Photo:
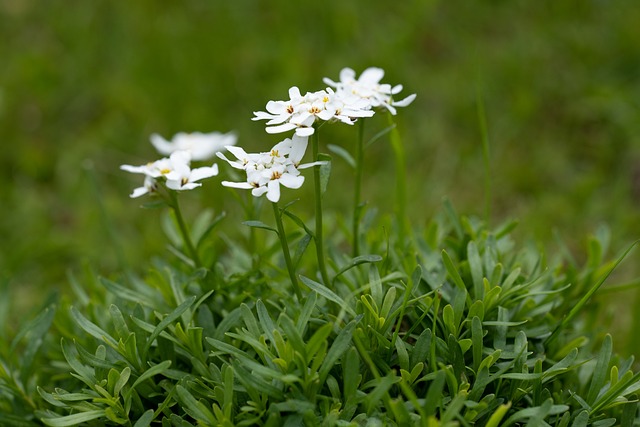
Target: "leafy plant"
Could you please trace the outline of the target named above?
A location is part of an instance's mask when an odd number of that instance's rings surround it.
[[[293,212],[293,202],[280,206],[280,185],[295,190],[305,182],[298,169],[307,143],[286,139],[267,152],[251,154],[231,148],[238,161],[226,161],[247,173],[247,182],[222,184],[251,190],[256,199],[241,199],[247,214],[245,239],[230,239],[219,226],[225,214],[202,213],[190,230],[181,212],[176,191],[196,188],[200,179],[217,175],[217,167],[192,168],[188,152],[129,170],[146,174],[144,186],[134,191],[134,198],[148,192],[160,200],[151,207],[169,207],[163,223],[170,244],[167,256],[155,260],[147,274],[124,272],[118,277],[96,279],[91,271],[82,279],[70,276],[74,296],[55,296],[0,349],[0,422],[8,425],[61,427],[78,425],[171,426],[391,425],[444,426],[635,426],[640,420],[636,395],[640,387],[640,373],[633,372],[633,360],[615,356],[611,335],[596,333],[589,309],[590,299],[634,246],[607,260],[608,233],[600,232],[590,240],[587,260],[582,267],[566,260],[551,264],[535,246],[516,247],[512,221],[495,228],[474,217],[460,216],[449,203],[423,227],[412,229],[406,217],[405,164],[399,132],[393,124],[373,137],[390,133],[400,191],[396,199],[397,216],[380,218],[359,201],[363,154],[352,158],[345,149],[332,149],[353,164],[357,177],[351,225],[343,226],[346,215],[324,211],[322,198],[330,189],[331,157],[320,152],[319,126],[295,122],[294,111],[285,104],[284,113],[297,132],[313,133],[313,166],[315,227]],[[345,110],[328,101],[333,92],[311,93],[314,119],[332,120]],[[259,220],[264,193],[272,205],[276,228]],[[374,86],[389,106],[404,106],[406,101],[395,102],[376,79]],[[206,241],[218,235],[225,243],[224,251]],[[357,150],[366,147],[360,127]],[[9,318],[9,307],[0,306],[0,315]],[[336,109],[323,118],[323,107]]]

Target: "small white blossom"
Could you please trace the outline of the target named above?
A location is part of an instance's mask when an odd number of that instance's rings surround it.
[[[142,187],[135,188],[130,195],[131,198],[136,198],[148,193],[154,193],[157,189],[157,184],[155,179],[149,176],[145,176],[144,183]]]
[[[417,96],[413,94],[401,100],[397,101],[393,101],[393,95],[397,95],[403,89],[402,85],[390,86],[392,85],[380,83],[384,75],[384,70],[374,67],[370,67],[363,71],[358,80],[354,70],[350,68],[343,68],[340,73],[340,81],[336,82],[328,78],[323,79],[324,83],[336,89],[337,94],[341,97],[347,100],[352,99],[356,97],[369,103],[367,109],[381,107],[388,109],[394,116],[397,112],[395,107],[403,107],[409,105]]]
[[[296,135],[303,137],[312,135],[314,131],[313,125],[316,120],[330,121],[334,119],[352,125],[355,118],[372,116],[374,113],[361,108],[355,103],[348,105],[341,99],[337,97],[335,92],[331,89],[309,92],[302,96],[298,88],[294,86],[289,89],[289,101],[269,101],[266,106],[267,112],[254,112],[253,120],[268,120],[266,129],[267,133],[279,133],[295,129]],[[363,102],[361,106],[367,106]]]
[[[186,151],[174,151],[169,158],[163,158],[154,162],[139,166],[122,165],[120,169],[133,173],[137,173],[145,175],[145,179],[143,187],[136,188],[130,196],[131,198],[139,197],[145,194],[156,191],[158,179],[164,178],[166,187],[173,190],[188,190],[201,186],[201,184],[196,182],[218,174],[218,166],[215,164],[209,167],[202,167],[194,169],[190,169],[190,164],[191,154]]]
[[[219,132],[205,133],[197,132],[189,133],[181,132],[174,135],[171,141],[168,141],[158,134],[152,134],[150,138],[152,144],[157,149],[159,153],[168,156],[177,151],[185,151],[189,153],[192,161],[199,161],[206,160],[214,156],[218,152],[224,149],[225,146],[235,145],[238,137],[233,133],[229,133],[223,134]]]
[[[229,187],[243,189],[252,189],[252,196],[259,197],[265,193],[267,199],[274,203],[280,200],[280,185],[292,189],[297,189],[302,186],[304,179],[299,170],[319,164],[324,162],[316,162],[302,165],[300,164],[308,143],[308,137],[302,137],[296,134],[290,139],[288,138],[277,144],[268,152],[249,154],[238,147],[226,147],[239,160],[233,161],[228,159],[220,152],[218,156],[228,162],[232,167],[245,170],[247,177],[246,182],[235,182],[223,181],[222,185]]]

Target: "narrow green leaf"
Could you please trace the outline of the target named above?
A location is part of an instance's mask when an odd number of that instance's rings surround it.
[[[258,325],[258,323],[251,310],[245,303],[241,303],[240,307],[242,318],[246,327],[250,334],[257,338],[261,335],[261,331]]]
[[[209,224],[202,232],[198,232],[198,230],[194,227],[194,234],[196,242],[196,249],[199,249],[206,240],[209,235],[222,220],[226,217],[226,213],[223,211],[217,216],[212,220],[211,220]]]
[[[51,418],[43,418],[41,419],[43,423],[49,426],[56,427],[61,427],[72,426],[77,425],[82,423],[100,418],[105,416],[105,412],[103,408],[99,410],[93,410],[70,415],[66,416]]]
[[[341,269],[335,276],[333,280],[334,284],[337,278],[347,271],[359,265],[367,263],[375,263],[380,261],[384,258],[378,255],[362,255],[352,259],[350,263]]]
[[[260,221],[254,220],[250,221],[246,221],[242,222],[242,224],[250,227],[255,228],[263,229],[274,232],[274,233],[278,234],[278,232],[275,228],[271,227],[264,223]]]
[[[612,353],[612,339],[611,335],[607,334],[604,339],[593,374],[586,400],[589,405],[593,405],[597,398],[598,394],[604,385],[606,380],[607,374]]]
[[[452,260],[444,248],[442,251],[442,259],[449,275],[454,282],[455,285],[460,289],[466,291],[466,287],[458,271],[455,267]]]
[[[430,348],[431,338],[431,329],[425,329],[420,335],[416,341],[410,355],[410,365],[412,369],[419,363],[426,363]]]
[[[356,395],[361,376],[360,371],[360,362],[358,353],[355,347],[351,347],[344,356],[342,366],[343,376],[344,382],[343,387],[345,402],[356,398]]]
[[[383,399],[393,385],[401,380],[401,377],[396,377],[393,373],[389,373],[389,374],[376,380],[377,383],[373,390],[367,393],[365,400],[367,408],[367,412],[370,413],[376,408],[376,406],[381,399]]]
[[[486,427],[498,427],[500,422],[504,417],[510,408],[511,406],[511,402],[500,405],[494,412],[491,416],[487,422]]]
[[[317,293],[310,293],[306,298],[305,304],[296,322],[296,327],[300,335],[304,335],[304,332],[308,325],[309,320],[316,306],[317,298]]]
[[[164,361],[151,367],[145,371],[139,376],[125,395],[127,398],[136,387],[143,382],[152,377],[156,375],[160,374],[164,372],[171,366],[172,362],[169,360]]]
[[[326,191],[329,179],[331,173],[332,163],[332,159],[330,155],[322,153],[319,153],[318,156],[317,161],[321,161],[326,162],[319,166],[320,186],[321,190],[321,194],[324,194]]]
[[[115,328],[119,338],[121,339],[125,339],[129,336],[130,332],[127,326],[123,316],[120,310],[116,305],[112,304],[109,308],[110,315]]]
[[[147,342],[142,353],[143,355],[143,359],[145,360],[151,345],[162,331],[168,326],[180,317],[185,311],[189,309],[191,305],[195,302],[197,296],[192,296],[187,299],[163,319],[155,328],[151,335],[147,338]]]
[[[382,283],[379,271],[377,266],[372,263],[369,269],[369,287],[371,295],[375,303],[379,308],[382,304],[383,296]]]
[[[301,229],[305,231],[305,233],[311,237],[314,237],[314,232],[308,227],[307,226],[303,220],[286,209],[282,212],[295,222]]]
[[[315,292],[321,296],[337,304],[346,311],[349,315],[355,316],[354,310],[340,297],[332,291],[325,286],[308,278],[304,276],[300,276],[301,281],[308,287]]]
[[[177,394],[180,400],[186,408],[190,415],[198,421],[198,424],[205,423],[211,425],[215,425],[216,421],[214,416],[209,409],[195,398],[192,394],[179,384],[176,387]]]
[[[117,348],[118,342],[110,335],[97,325],[89,320],[81,314],[73,305],[70,309],[71,315],[78,325],[86,332],[93,337],[108,344],[113,348]]]
[[[472,346],[473,366],[474,372],[478,373],[479,366],[482,361],[483,341],[483,333],[482,322],[478,316],[474,316],[472,320],[472,326],[471,330],[472,338]]]
[[[337,155],[343,159],[352,169],[356,169],[356,162],[348,151],[342,147],[336,145],[330,144],[328,144],[327,147],[331,152]]]
[[[477,245],[474,241],[470,241],[467,246],[467,255],[473,283],[474,295],[475,300],[484,300],[483,273],[482,261],[478,251]]]
[[[312,235],[306,234],[301,237],[296,246],[295,251],[293,255],[292,262],[294,267],[298,266],[302,258],[312,239]]]
[[[79,361],[78,357],[78,353],[76,349],[72,346],[63,338],[61,341],[61,345],[63,354],[69,365],[73,371],[80,376],[80,379],[86,384],[90,386],[96,383],[95,373],[94,369],[86,366]]]
[[[143,414],[136,422],[133,426],[134,427],[149,427],[154,418],[154,409],[150,409],[143,413]]]
[[[395,341],[395,346],[398,358],[398,363],[403,370],[409,371],[410,367],[409,364],[409,357],[407,349],[404,341],[400,339]]]
[[[397,125],[394,123],[391,124],[380,131],[378,132],[368,140],[365,144],[365,148],[367,148],[377,141],[385,135],[395,129]]]
[[[320,384],[323,384],[330,370],[331,370],[343,353],[349,349],[351,345],[351,341],[356,324],[355,320],[352,320],[340,331],[329,349],[325,358],[319,370]]]
[[[113,391],[114,396],[118,396],[123,387],[125,386],[129,379],[131,374],[131,370],[129,367],[125,367],[119,375],[117,380],[114,386],[114,393]]]
[[[261,299],[256,302],[256,308],[261,327],[271,343],[275,343],[275,341],[273,333],[276,328],[275,324],[272,319],[267,309]]]
[[[451,222],[454,228],[454,230],[458,239],[462,239],[464,237],[464,233],[462,225],[460,221],[460,218],[452,204],[450,200],[445,198],[443,203],[445,211],[448,215]]]
[[[612,265],[598,280],[578,302],[556,327],[553,332],[544,342],[545,347],[547,347],[554,341],[561,330],[573,319],[589,300],[593,295],[602,285],[610,275],[625,258],[628,254],[640,241],[640,240],[637,240],[629,246],[615,261]]]
[[[587,427],[589,420],[589,415],[588,411],[585,410],[580,412],[576,418],[575,418],[573,424],[572,422],[572,427]]]
[[[435,378],[434,378],[429,387],[427,393],[424,403],[424,410],[427,415],[431,416],[435,414],[437,409],[440,405],[442,400],[445,381],[445,372],[441,370],[436,372]]]

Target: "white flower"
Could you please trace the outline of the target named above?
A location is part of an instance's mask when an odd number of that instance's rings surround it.
[[[348,68],[343,68],[340,73],[340,81],[336,82],[328,78],[323,79],[324,83],[335,88],[338,95],[349,103],[355,97],[368,102],[368,108],[373,108],[382,107],[388,109],[391,113],[395,115],[396,111],[395,107],[403,107],[409,105],[417,96],[413,94],[399,101],[393,101],[393,96],[399,93],[403,89],[402,85],[393,86],[379,82],[384,77],[384,72],[381,68],[371,67],[363,71],[357,80],[355,70]]]
[[[157,134],[152,134],[150,138],[151,142],[158,151],[160,153],[167,156],[177,151],[185,151],[189,153],[192,160],[197,161],[206,160],[210,158],[220,151],[226,146],[235,145],[238,137],[233,133],[223,134],[219,132],[205,133],[198,132],[188,133],[181,132],[174,135],[171,141],[167,141],[161,136]]]
[[[186,151],[174,151],[169,158],[163,158],[154,162],[139,166],[122,165],[120,169],[133,173],[137,173],[145,175],[145,179],[143,187],[136,188],[130,196],[132,198],[141,196],[148,193],[156,191],[157,179],[165,178],[166,187],[173,190],[189,190],[201,186],[201,183],[195,182],[218,174],[218,166],[215,164],[209,167],[202,167],[194,169],[190,169],[190,164],[191,154]]]
[[[289,101],[269,101],[266,106],[267,112],[254,112],[253,120],[268,120],[266,129],[267,133],[279,133],[295,129],[296,136],[306,137],[314,133],[313,123],[317,120],[329,121],[335,119],[351,125],[354,118],[370,116],[374,113],[359,108],[355,105],[346,105],[342,100],[337,98],[335,92],[330,89],[313,92],[307,92],[303,97],[296,86],[289,89]]]
[[[298,170],[324,163],[316,162],[302,165],[300,164],[308,143],[308,137],[302,137],[296,134],[291,139],[287,138],[273,147],[269,152],[249,154],[238,147],[226,147],[229,151],[237,157],[237,161],[228,160],[221,152],[218,156],[228,162],[232,167],[245,170],[247,177],[246,182],[235,182],[223,181],[222,185],[229,187],[243,189],[252,189],[252,196],[259,197],[265,193],[267,199],[274,203],[280,200],[280,185],[292,189],[299,189],[305,180]]]
[[[149,176],[145,176],[144,183],[142,187],[135,188],[130,195],[131,198],[136,198],[148,193],[154,193],[157,189],[157,184],[155,179]]]

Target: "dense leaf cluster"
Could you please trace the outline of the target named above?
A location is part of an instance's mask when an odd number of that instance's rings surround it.
[[[330,242],[331,284],[322,284],[305,257],[297,260],[304,292],[302,301],[292,292],[273,231],[251,230],[267,237],[259,257],[237,242],[215,261],[208,257],[210,268],[194,269],[178,257],[156,261],[144,279],[129,275],[116,280],[73,279],[75,300],[54,299],[0,350],[0,425],[18,426],[124,425],[129,426],[335,425],[514,426],[631,426],[638,422],[635,393],[640,389],[640,376],[632,371],[633,359],[622,360],[613,353],[611,336],[594,333],[584,304],[622,258],[604,262],[608,236],[603,233],[591,240],[588,260],[581,269],[565,262],[552,265],[533,247],[517,248],[510,236],[512,223],[493,230],[479,221],[458,216],[448,204],[442,214],[402,243],[384,240],[384,227],[368,222],[362,255],[351,260],[338,249],[343,243],[335,236]],[[303,227],[288,236],[309,244]]]

